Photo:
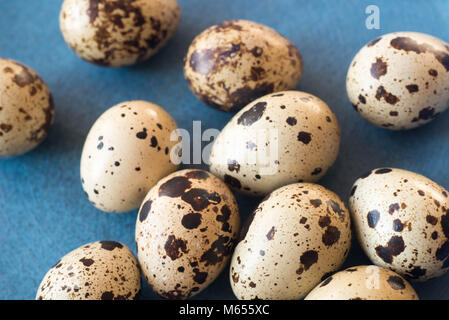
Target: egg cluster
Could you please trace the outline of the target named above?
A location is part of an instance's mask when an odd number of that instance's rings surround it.
[[[184,72],[188,85],[195,96],[210,107],[235,114],[215,140],[210,157],[210,170],[192,169],[179,170],[174,159],[183,153],[171,136],[177,127],[175,120],[161,107],[146,101],[126,101],[111,107],[98,118],[86,138],[80,165],[82,186],[90,202],[101,211],[117,213],[138,209],[135,232],[137,258],[122,242],[100,241],[84,245],[67,254],[48,271],[38,289],[36,299],[136,299],[141,287],[141,273],[153,291],[165,299],[187,299],[199,293],[215,280],[228,264],[230,286],[238,299],[419,299],[408,280],[422,281],[440,276],[449,269],[449,191],[424,176],[402,169],[378,168],[360,177],[351,190],[348,207],[335,193],[317,184],[336,160],[340,148],[341,130],[336,115],[324,101],[311,94],[295,90],[303,71],[303,59],[298,49],[288,40],[271,28],[252,21],[234,20],[211,26],[195,38],[186,52]],[[449,44],[427,34],[400,32],[385,35],[370,42],[359,51],[350,65],[346,81],[347,95],[357,112],[374,125],[391,130],[411,129],[430,122],[449,106]],[[176,0],[65,0],[60,13],[60,27],[65,40],[78,56],[94,64],[112,67],[133,65],[154,55],[174,35],[182,14]],[[36,72],[14,60],[0,59],[0,157],[13,157],[29,151],[45,139],[54,119],[54,105],[50,90]],[[349,253],[354,235],[374,265],[353,267],[339,271]],[[241,226],[239,208],[232,191],[249,196],[266,196]]]

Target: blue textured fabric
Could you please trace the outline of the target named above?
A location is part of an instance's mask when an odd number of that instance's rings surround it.
[[[396,31],[417,31],[431,34],[449,42],[449,0],[384,1],[346,0],[232,0],[228,1],[194,0],[180,0],[183,16],[178,32],[166,47],[152,59],[137,66],[119,69],[107,69],[91,65],[77,58],[64,42],[58,27],[58,17],[62,0],[0,0],[0,56],[21,61],[36,70],[45,80],[53,92],[56,108],[56,120],[47,140],[37,149],[21,157],[0,161],[0,299],[33,299],[40,281],[49,268],[62,256],[73,249],[88,242],[105,239],[121,241],[135,250],[134,235],[136,212],[121,215],[107,214],[95,209],[88,201],[82,190],[79,175],[79,162],[84,141],[89,129],[99,115],[112,105],[126,100],[143,99],[163,106],[175,119],[180,127],[192,130],[192,120],[201,120],[203,128],[222,128],[232,116],[204,106],[192,95],[183,77],[183,58],[192,39],[208,26],[229,19],[249,19],[271,26],[291,40],[300,49],[305,61],[305,71],[298,89],[314,94],[326,101],[338,116],[342,129],[342,147],[338,160],[321,183],[336,192],[346,201],[352,184],[361,173],[376,167],[390,166],[412,170],[423,174],[449,188],[449,111],[430,124],[410,132],[389,132],[374,127],[363,120],[354,112],[346,96],[345,85],[346,72],[353,55],[368,41],[384,33]],[[436,280],[413,284],[421,298],[449,298],[449,274]],[[195,298],[200,299],[233,298],[226,270],[218,280]],[[380,30],[368,30],[365,26],[365,8],[371,4],[378,4],[381,13]],[[345,266],[370,263],[355,244]],[[242,218],[246,218],[259,200],[238,196]],[[157,298],[145,283],[143,291],[143,298]]]

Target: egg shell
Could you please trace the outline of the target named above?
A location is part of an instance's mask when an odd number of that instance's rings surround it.
[[[102,66],[117,67],[133,65],[147,59],[159,51],[175,33],[181,18],[180,8],[176,0],[65,0],[62,6],[59,19],[61,31],[66,42],[78,56],[87,61]]]
[[[49,270],[43,279],[37,292],[36,300],[128,300],[135,299],[141,288],[141,283],[139,266],[135,257],[128,247],[121,243],[113,241],[97,241],[85,245],[68,253]]]
[[[143,101],[130,101],[121,103],[109,109],[101,115],[90,130],[85,142],[81,158],[81,179],[84,190],[92,203],[99,209],[108,212],[125,212],[138,208],[147,192],[163,177],[177,169],[177,165],[171,161],[172,151],[175,152],[176,141],[170,141],[170,136],[173,130],[177,129],[176,123],[166,111],[157,105]]]
[[[351,230],[349,214],[344,204],[336,194],[319,185],[307,183],[290,184],[276,190],[260,203],[242,229],[240,240],[232,257],[230,269],[230,280],[233,291],[237,298],[246,300],[251,299],[277,300],[284,299],[298,299],[304,296],[330,273],[339,269],[347,256],[351,245]]]
[[[211,150],[210,161],[210,171],[225,181],[236,191],[249,195],[257,196],[264,195],[284,185],[296,182],[316,182],[324,175],[337,158],[340,144],[340,130],[337,118],[326,104],[318,98],[307,93],[296,91],[286,91],[265,96],[251,103],[234,116],[217,137]]]
[[[347,75],[346,86],[349,99],[359,114],[366,120],[379,127],[391,130],[403,130],[415,128],[429,122],[435,118],[449,106],[449,45],[445,42],[430,35],[413,32],[397,32],[384,35],[372,41],[363,47],[353,59]]]
[[[186,299],[198,293],[216,279],[228,262],[239,233],[240,221],[237,204],[232,193],[223,182],[206,171],[193,169],[188,169],[173,173],[160,181],[150,191],[146,197],[140,209],[136,225],[136,242],[138,250],[138,258],[141,265],[143,274],[150,287],[160,296],[167,299]]]
[[[379,168],[364,175],[356,181],[353,187],[349,203],[352,217],[360,244],[365,252],[374,264],[391,269],[400,274],[416,280],[425,280],[445,274],[449,267],[449,204],[448,191],[436,183],[421,175],[405,170],[390,168]]]
[[[209,28],[196,37],[190,46],[185,60],[184,73],[192,92],[202,101],[212,107],[223,111],[232,112],[237,111],[252,101],[264,95],[274,92],[296,88],[303,71],[303,61],[299,51],[291,42],[269,27],[255,22],[244,20],[235,20],[227,21]]]
[[[4,59],[0,59],[0,158],[7,157],[12,157],[24,154],[39,145],[46,137],[54,121],[54,105],[52,96],[48,87],[36,72],[30,68],[14,60]]]
[[[419,300],[418,296],[412,286],[402,277],[398,274],[390,270],[371,265],[369,266],[360,266],[352,267],[328,277],[308,294],[305,300]]]

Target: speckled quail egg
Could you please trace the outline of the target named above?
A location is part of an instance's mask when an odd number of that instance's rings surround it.
[[[427,123],[434,119],[449,106],[449,45],[441,40],[432,36],[420,33],[410,32],[397,32],[382,36],[372,41],[362,48],[353,59],[347,75],[346,86],[349,99],[359,114],[373,124],[379,127],[392,130],[400,130],[411,129]]]
[[[85,142],[82,154],[80,167],[82,185],[90,200],[98,209],[108,212],[125,212],[138,208],[149,189],[156,184],[158,180],[177,169],[177,165],[172,161],[172,157],[176,151],[174,147],[177,141],[171,141],[170,136],[173,130],[177,129],[176,123],[166,111],[157,105],[143,101],[130,101],[121,103],[109,109],[101,115],[90,130]]]
[[[144,277],[152,289],[160,296],[167,299],[186,299],[198,293],[216,279],[228,262],[238,236],[240,225],[240,220],[237,204],[232,193],[223,182],[206,171],[193,169],[188,169],[173,173],[160,181],[153,187],[145,198],[138,214],[135,233],[139,259]]]
[[[209,28],[196,37],[189,48],[185,61],[184,74],[191,90],[200,100],[212,107],[223,111],[232,112],[237,111],[255,99],[270,93],[295,88],[300,80],[303,70],[303,60],[298,50],[291,42],[269,27],[255,22],[243,20],[227,21]]]
[[[60,13],[60,27],[64,38],[67,43],[75,52],[81,58],[92,63],[103,66],[116,67],[133,65],[150,57],[160,50],[175,33],[181,18],[181,13],[177,0],[65,0]]]
[[[409,171],[389,168],[382,168],[374,170],[358,179],[355,183],[351,193],[350,202],[350,209],[359,241],[363,249],[374,264],[391,269],[400,274],[416,280],[425,280],[445,274],[449,267],[449,193],[443,187],[423,176]]]
[[[267,300],[290,299],[299,299],[305,295],[330,273],[339,269],[347,256],[351,245],[351,230],[349,214],[344,204],[337,195],[321,186],[316,184],[304,183],[298,183],[285,186],[276,190],[260,203],[242,229],[241,237],[232,257],[230,269],[230,280],[233,291],[238,299],[262,299]]]
[[[211,151],[210,160],[210,171],[225,181],[236,191],[246,194],[258,196],[267,194],[277,188],[290,183],[299,182],[314,182],[320,179],[327,171],[337,158],[340,142],[340,128],[336,117],[327,105],[320,99],[310,94],[297,91],[286,91],[265,96],[251,103],[234,116],[217,137]]]
[[[418,300],[418,296],[412,286],[402,277],[396,273],[390,270],[376,266],[372,265],[368,266],[362,266],[352,267],[337,273],[327,278],[308,294],[305,300]]]
[[[112,241],[100,241],[87,244],[67,254],[50,269],[45,276],[40,285],[36,297],[37,300],[128,300],[135,299],[141,288],[140,273],[139,267],[135,257],[128,247],[118,242]]]
[[[45,139],[54,120],[54,106],[52,96],[48,87],[35,71],[24,65],[16,61],[0,58],[0,158],[5,157],[11,157],[21,155],[29,151],[38,145]]]

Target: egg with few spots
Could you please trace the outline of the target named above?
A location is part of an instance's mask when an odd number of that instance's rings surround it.
[[[310,94],[297,91],[286,91],[264,96],[251,103],[234,116],[217,137],[212,147],[209,161],[211,172],[225,181],[236,191],[249,195],[259,196],[264,195],[286,184],[297,182],[315,182],[323,176],[336,159],[339,151],[340,141],[340,129],[337,118],[325,102]]]
[[[176,141],[170,141],[170,134],[178,128],[172,117],[162,108],[154,104],[143,101],[130,101],[121,103],[109,109],[101,115],[90,130],[85,142],[81,158],[81,179],[83,187],[89,199],[98,209],[108,212],[125,212],[138,208],[148,191],[163,177],[176,170],[177,154],[179,150],[175,147]]]
[[[330,273],[339,269],[348,255],[351,243],[351,224],[349,214],[344,204],[335,193],[317,184],[303,183],[298,183],[285,186],[273,192],[259,204],[242,229],[241,235],[231,260],[230,273],[230,280],[233,291],[238,299],[256,299],[271,300],[298,299],[304,296]]]
[[[101,66],[116,67],[133,65],[147,59],[159,51],[175,33],[181,18],[180,8],[176,0],[65,0],[61,9],[59,21],[62,34],[67,44],[78,56],[87,61]]]
[[[296,88],[303,71],[303,61],[299,51],[291,42],[269,27],[255,22],[244,20],[236,20],[234,21],[227,21],[209,28],[196,37],[190,46],[185,60],[184,73],[190,88],[197,97],[206,104],[219,110],[230,112],[236,112],[252,101],[264,95],[274,92]]]
[[[160,296],[167,299],[187,299],[200,292],[217,278],[228,262],[238,236],[240,225],[239,211],[233,194],[223,182],[206,171],[194,169],[188,169],[173,173],[160,181],[153,187],[145,198],[138,214],[135,237],[138,251],[138,258],[141,265],[143,274],[150,287]]]
[[[440,276],[449,269],[449,192],[441,186],[424,176],[405,170],[389,168],[380,168],[372,171],[359,178],[354,184],[349,202],[353,220],[359,241],[363,249],[374,264],[391,269],[400,274],[416,280],[425,280]]]
[[[418,296],[412,286],[401,276],[391,270],[372,265],[368,266],[360,266],[352,267],[337,273],[327,278],[323,281],[306,296],[305,300],[419,300]]]
[[[21,155],[31,150],[41,143],[46,138],[54,120],[54,105],[52,96],[48,87],[36,72],[27,66],[13,60],[5,59],[0,59],[0,158],[5,157],[12,157]]]
[[[135,299],[140,291],[141,285],[140,272],[137,260],[129,248],[121,243],[113,241],[97,241],[85,245],[68,253],[49,270],[43,279],[38,289],[36,296],[36,300],[130,300]]]
[[[347,73],[346,88],[349,99],[358,113],[365,119],[376,126],[391,130],[403,130],[415,128],[425,124],[434,119],[449,106],[449,44],[435,37],[425,34],[413,32],[397,32],[384,35],[372,41],[363,47],[354,58]]]

